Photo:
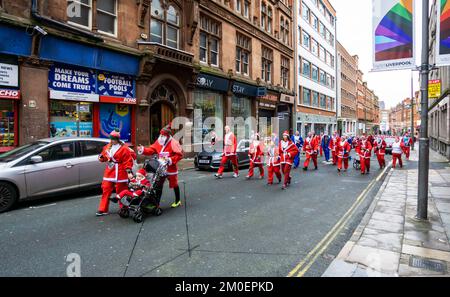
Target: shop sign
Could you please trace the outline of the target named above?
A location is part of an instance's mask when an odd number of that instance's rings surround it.
[[[49,75],[49,80],[50,98],[53,99],[78,101],[99,102],[99,96],[96,92],[96,83],[95,72],[92,70],[74,67],[54,65],[50,68]]]
[[[267,93],[265,96],[259,97],[259,99],[272,102],[278,102],[279,95],[277,94],[275,94]]]
[[[289,103],[290,104],[294,104],[295,102],[294,96],[283,94],[281,94],[280,99],[281,102]]]
[[[237,95],[241,95],[253,97],[257,97],[258,95],[258,87],[242,83],[236,82],[233,83],[232,92]]]
[[[125,104],[136,104],[137,102],[135,95],[135,87],[134,80],[129,76],[104,72],[100,72],[97,76],[98,83],[97,84],[97,92],[100,96],[100,102],[110,103]]]
[[[4,86],[15,87],[19,87],[18,80],[18,65],[16,65],[0,63],[0,85]]]
[[[5,99],[10,99],[19,100],[20,98],[20,92],[19,90],[7,89],[0,89],[0,98]]]
[[[204,88],[226,92],[228,91],[228,85],[229,81],[226,79],[210,75],[204,74],[199,74],[197,77],[196,82],[196,86],[203,88]]]

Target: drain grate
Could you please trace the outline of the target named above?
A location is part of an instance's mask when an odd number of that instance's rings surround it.
[[[417,268],[426,269],[432,271],[445,273],[447,269],[447,268],[446,264],[422,258],[410,256],[409,266]]]

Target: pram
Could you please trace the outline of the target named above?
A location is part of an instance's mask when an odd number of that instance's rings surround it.
[[[146,172],[151,174],[150,183],[151,184],[149,188],[143,188],[141,196],[134,197],[124,196],[121,200],[122,207],[119,212],[119,216],[123,218],[127,218],[131,216],[136,223],[141,223],[143,220],[145,215],[152,214],[158,216],[162,215],[162,210],[160,207],[160,200],[164,182],[167,175],[167,162],[153,157],[152,159],[146,160],[143,167],[146,171]]]
[[[356,170],[360,170],[361,168],[360,160],[356,158],[355,158],[353,162],[353,166]]]

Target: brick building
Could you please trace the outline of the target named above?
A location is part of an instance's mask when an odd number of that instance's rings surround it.
[[[5,41],[0,48],[0,65],[7,68],[12,79],[0,87],[0,94],[9,93],[0,100],[2,123],[7,121],[8,133],[2,133],[2,151],[45,137],[71,135],[87,137],[94,136],[105,137],[115,127],[121,128],[121,138],[132,145],[149,143],[155,139],[160,129],[177,116],[186,117],[203,136],[204,127],[196,125],[202,117],[214,115],[222,119],[229,116],[271,116],[283,118],[279,126],[290,128],[295,94],[294,89],[293,9],[291,1],[274,1],[130,0],[38,1],[19,0],[15,1],[0,1],[0,35]],[[187,147],[195,137],[188,136],[183,141]],[[199,117],[195,109],[203,111]],[[251,128],[245,128],[246,137]]]
[[[357,112],[358,124],[357,133],[358,135],[365,134],[379,134],[380,116],[379,99],[374,92],[374,91],[369,88],[367,84],[363,79],[363,72],[360,70],[358,70],[357,75]]]
[[[406,132],[411,131],[411,98],[406,98],[390,110],[389,119],[390,134],[394,135],[402,135]],[[415,100],[414,105],[414,124],[415,130],[420,124],[420,116],[419,109],[417,104],[418,100]],[[416,92],[416,96],[420,93]]]

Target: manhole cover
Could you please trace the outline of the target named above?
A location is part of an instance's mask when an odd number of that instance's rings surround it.
[[[446,265],[439,262],[432,261],[430,260],[417,257],[410,257],[410,261],[409,266],[417,268],[426,269],[432,271],[445,273],[446,271]]]

